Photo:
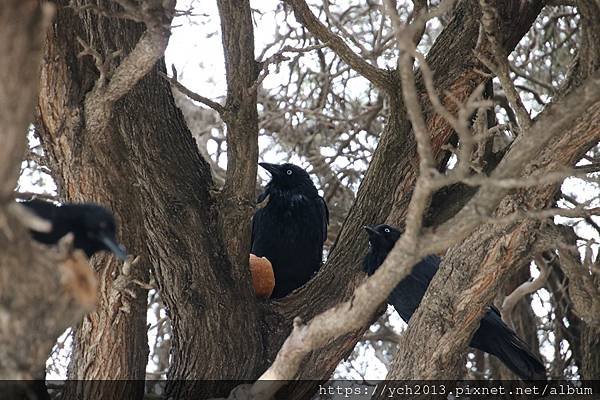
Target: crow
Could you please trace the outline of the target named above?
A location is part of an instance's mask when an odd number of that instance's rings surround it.
[[[541,380],[546,380],[545,367],[539,358],[529,350],[527,344],[511,329],[502,320],[499,310],[494,305],[488,306],[479,326],[471,340],[470,346],[495,356],[524,381]],[[441,259],[435,255],[429,255],[414,266],[413,271],[396,286],[388,298],[388,303],[394,307],[402,319],[407,323],[418,307],[430,283],[438,269]],[[369,239],[369,250],[363,262],[363,269],[369,276],[373,274],[383,262],[401,235],[400,231],[388,225],[383,224],[375,226],[365,226]]]
[[[322,260],[323,244],[326,238],[329,214],[325,200],[320,196],[309,175],[303,168],[289,163],[279,165],[267,163],[258,164],[270,173],[271,179],[264,191],[257,199],[258,204],[266,202],[266,205],[255,212],[252,223],[251,253],[259,257],[265,257],[272,263],[275,279],[275,285],[271,298],[281,298],[305,284],[319,270]]]
[[[54,245],[64,236],[71,232],[74,237],[73,247],[77,249],[83,250],[88,258],[97,252],[105,250],[113,252],[120,259],[125,260],[127,255],[123,247],[119,245],[116,239],[116,227],[115,220],[111,212],[100,205],[89,203],[66,203],[62,205],[56,205],[50,202],[36,199],[18,202],[40,217],[51,222],[51,229],[48,233],[30,230],[33,239],[38,242],[49,245]]]

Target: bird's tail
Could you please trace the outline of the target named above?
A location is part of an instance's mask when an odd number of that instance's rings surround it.
[[[497,347],[495,349],[494,355],[500,359],[507,367],[521,379],[525,381],[546,380],[546,373],[544,365],[540,358],[531,351],[526,343],[513,332],[511,334],[500,337]]]

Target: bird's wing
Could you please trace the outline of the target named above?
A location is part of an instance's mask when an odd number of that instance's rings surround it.
[[[326,240],[327,236],[327,231],[329,220],[329,211],[326,203],[323,197],[319,196],[319,209],[321,216],[323,223],[322,221],[323,242]]]
[[[496,306],[492,305],[490,305],[487,307],[489,312],[496,314],[497,314],[498,317],[501,317],[501,313]]]
[[[259,204],[263,202],[267,197],[269,195],[269,191],[268,190],[264,190],[257,198],[256,203]]]
[[[262,212],[262,209],[257,209],[252,219],[251,240],[251,249],[253,248],[256,237],[257,226],[260,224],[260,220]]]
[[[58,207],[49,201],[45,201],[35,198],[20,202],[19,203],[35,213],[37,215],[45,219],[51,220],[55,214]]]
[[[251,242],[252,247],[256,238],[256,229],[259,224],[262,212],[261,213],[262,209],[269,200],[270,191],[268,185],[263,192],[257,197],[256,204],[257,207],[252,219]],[[260,204],[264,202],[265,204]]]
[[[418,281],[426,287],[427,287],[437,272],[440,264],[441,260],[438,256],[434,255],[429,255],[422,259],[413,269],[413,271],[410,276]]]

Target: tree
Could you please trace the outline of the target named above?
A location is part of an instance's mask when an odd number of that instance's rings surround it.
[[[544,284],[569,324],[556,323],[557,331],[567,332],[580,377],[597,377],[600,366],[597,353],[589,350],[597,345],[600,285],[589,241],[584,258],[579,256],[577,231],[553,224],[554,215],[582,218],[592,224],[596,209],[575,199],[572,208],[560,207],[560,183],[570,176],[591,177],[596,170],[600,112],[600,4],[594,0],[580,0],[577,8],[534,1],[460,1],[400,3],[388,0],[349,7],[328,2],[312,7],[303,0],[285,0],[278,9],[282,34],[256,59],[252,8],[248,1],[218,0],[227,86],[224,103],[191,92],[166,71],[163,57],[174,17],[180,14],[174,1],[58,1],[51,3],[24,2],[17,8],[39,27],[41,10],[54,5],[57,13],[46,31],[33,129],[43,148],[43,162],[57,183],[59,201],[96,201],[109,206],[119,218],[120,236],[136,259],[122,265],[106,255],[91,260],[99,282],[96,309],[76,324],[69,378],[91,380],[85,385],[70,380],[62,389],[64,398],[142,398],[147,357],[146,318],[148,288],[156,287],[170,318],[173,336],[167,390],[173,398],[227,397],[232,389],[263,399],[277,391],[282,398],[304,398],[315,390],[315,382],[298,382],[281,389],[282,381],[259,381],[253,386],[238,386],[232,381],[202,383],[189,380],[327,379],[383,311],[381,306],[389,292],[421,256],[444,252],[444,261],[423,302],[401,339],[387,377],[395,379],[452,379],[464,376],[464,352],[485,306],[495,300],[512,274],[526,280],[531,260],[553,272]],[[294,150],[314,169],[332,209],[331,249],[319,274],[302,288],[279,302],[263,302],[254,297],[248,265],[250,221],[255,205],[259,134],[269,137],[286,152]],[[16,209],[12,200],[17,168],[35,95],[33,74],[41,57],[29,48],[34,40],[24,40],[6,49],[8,67],[0,95],[9,112],[0,116],[10,150],[1,165],[4,210]],[[85,309],[83,300],[65,314],[65,296],[57,289],[48,291],[48,318],[64,315],[52,330],[24,332],[37,356],[7,353],[19,328],[11,327],[2,334],[6,376],[33,377],[43,368],[42,356],[56,338]],[[39,282],[0,280],[4,302],[21,301],[21,306],[10,311],[22,325],[39,299],[25,296],[27,285],[41,287],[52,272],[45,261],[23,257],[47,252],[30,242],[22,225],[35,222],[6,210],[12,235],[4,233],[3,250],[21,243],[37,250],[3,256],[0,266],[10,272],[25,264],[40,269]],[[200,142],[200,150],[171,92],[172,86],[215,112],[216,139],[226,143],[225,171]],[[362,225],[383,221],[404,227],[404,234],[380,270],[365,282],[360,263],[367,247]],[[282,92],[261,87],[274,64],[286,66],[290,79]],[[30,27],[16,26],[9,5],[0,6],[8,36],[35,35]],[[363,79],[364,95],[354,99],[348,88],[354,79]],[[95,379],[131,379],[139,384],[106,386]],[[519,292],[520,281],[506,285],[518,301]],[[511,314],[515,326],[531,306]],[[25,357],[27,369],[11,375],[11,365],[21,365]],[[576,164],[586,156],[592,166],[577,170]],[[29,85],[17,97],[14,82]],[[313,54],[317,70],[302,62]],[[339,160],[349,161],[340,172]],[[560,290],[568,278],[568,291]],[[60,260],[68,254],[63,245]]]

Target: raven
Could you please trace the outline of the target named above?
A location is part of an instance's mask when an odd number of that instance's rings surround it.
[[[502,321],[499,310],[492,305],[487,308],[478,328],[471,339],[470,346],[496,356],[513,372],[523,380],[528,381],[546,379],[545,368],[540,359],[529,350],[527,344],[511,329]],[[441,259],[435,255],[429,255],[415,265],[412,272],[395,287],[388,298],[388,303],[393,306],[404,321],[408,323],[411,317],[418,307],[430,283],[438,269]],[[388,225],[364,226],[369,236],[369,250],[363,262],[363,269],[368,275],[372,275],[383,262],[401,235],[400,231]]]
[[[59,206],[47,201],[35,199],[18,202],[40,217],[51,222],[51,230],[47,232],[30,231],[33,239],[38,242],[50,245],[56,244],[62,237],[71,232],[74,236],[74,247],[84,251],[88,258],[98,251],[106,250],[114,253],[119,259],[126,260],[126,253],[116,240],[116,227],[114,218],[111,212],[100,205],[89,203],[66,203]]]
[[[252,223],[251,253],[258,257],[265,257],[272,263],[275,279],[275,285],[271,298],[281,298],[303,285],[319,270],[322,260],[323,244],[326,238],[329,214],[325,200],[320,196],[309,175],[303,168],[289,163],[279,165],[267,163],[258,164],[270,173],[271,179],[264,191],[257,199],[257,203],[267,202],[265,206],[258,209],[254,215]]]

